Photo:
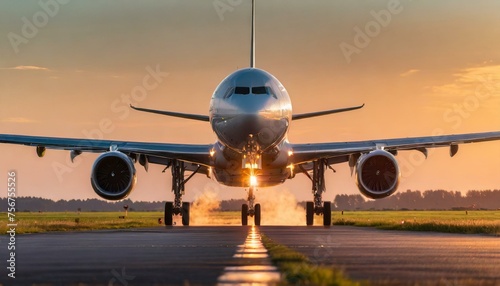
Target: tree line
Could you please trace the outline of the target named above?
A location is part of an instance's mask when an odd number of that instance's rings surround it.
[[[407,190],[403,192],[399,192],[383,199],[375,200],[366,199],[360,194],[353,195],[341,194],[335,196],[332,206],[334,210],[472,210],[476,209],[493,210],[500,209],[500,190],[486,190],[480,191],[474,190],[468,191],[464,196],[459,192],[454,192],[442,190],[428,190],[423,192]],[[129,207],[128,211],[164,211],[164,201],[155,201],[151,202],[126,200],[115,202],[106,201],[98,199],[72,200],[60,200],[56,201],[48,199],[35,197],[18,197],[16,200],[16,207],[17,211],[26,212],[65,212],[72,211],[76,212],[80,211],[84,212],[101,211],[123,211],[125,206]],[[217,210],[228,211],[236,211],[241,210],[241,205],[246,201],[241,199],[222,200]],[[8,205],[7,198],[0,198],[0,212],[6,212]],[[305,206],[305,201],[298,204]]]
[[[464,196],[460,192],[456,192],[441,190],[428,190],[423,192],[408,190],[404,192],[399,192],[383,199],[375,200],[368,200],[360,195],[337,195],[334,200],[333,204],[335,210],[472,210],[476,209],[493,210],[500,209],[500,190],[482,190],[484,191],[470,190]]]
[[[165,202],[161,201],[155,201],[151,202],[143,201],[134,201],[127,199],[120,201],[108,201],[97,199],[87,199],[83,200],[79,199],[65,200],[59,200],[55,201],[50,199],[35,197],[16,197],[16,211],[21,212],[95,212],[102,211],[109,212],[124,211],[124,207],[127,206],[129,211],[163,211],[164,209]],[[232,199],[230,200],[225,200],[220,202],[217,210],[226,211],[237,210],[241,210],[241,205],[246,202],[242,199],[236,200]],[[6,212],[8,207],[7,198],[0,198],[0,212]]]

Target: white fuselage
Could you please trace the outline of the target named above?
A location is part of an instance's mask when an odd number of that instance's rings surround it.
[[[258,178],[259,186],[268,186],[280,184],[290,176],[289,170],[287,170],[289,149],[286,139],[292,116],[292,105],[288,94],[282,83],[269,73],[257,68],[247,68],[236,71],[224,79],[215,90],[210,103],[210,123],[218,139],[214,147],[214,173],[217,180],[225,185],[245,187],[249,185],[249,174],[248,169],[253,169]]]

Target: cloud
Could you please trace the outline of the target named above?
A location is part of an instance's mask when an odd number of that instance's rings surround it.
[[[27,71],[25,70],[34,71],[51,71],[48,68],[36,66],[26,66],[23,65],[19,66],[7,68],[3,68],[3,69],[14,70],[18,70]]]
[[[401,77],[406,77],[414,74],[419,72],[421,70],[415,69],[411,69],[405,72],[400,74]]]
[[[0,122],[7,123],[32,123],[37,121],[28,118],[22,117],[9,117],[11,118],[7,118],[0,120]]]
[[[463,69],[453,74],[454,79],[453,82],[444,83],[444,84],[431,87],[432,95],[441,96],[465,96],[470,95],[493,96],[497,97],[500,96],[500,65],[490,65],[486,66],[467,68]]]

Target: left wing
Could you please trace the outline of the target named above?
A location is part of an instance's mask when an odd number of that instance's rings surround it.
[[[399,150],[416,150],[421,152],[427,156],[427,148],[442,147],[450,146],[450,155],[454,156],[458,150],[458,145],[461,144],[500,140],[500,132],[488,132],[484,133],[476,133],[452,135],[406,138],[345,142],[322,143],[306,144],[291,144],[293,151],[293,164],[301,164],[321,159],[328,159],[331,164],[345,162],[349,161],[349,155],[361,153],[366,153],[374,150],[381,149],[391,152],[395,152]]]
[[[37,147],[37,151],[48,149],[52,149],[69,150],[79,152],[88,152],[99,153],[113,150],[117,150],[127,154],[146,155],[151,163],[165,164],[168,160],[164,159],[173,159],[206,166],[208,167],[210,163],[209,155],[212,145],[174,144],[142,142],[115,141],[113,140],[98,140],[66,138],[31,136],[18,135],[0,134],[0,143],[6,143],[24,145]]]
[[[175,112],[169,111],[157,110],[142,108],[136,107],[132,105],[130,105],[131,108],[138,111],[153,113],[163,115],[174,117],[201,121],[208,122],[209,120],[209,116],[204,115],[192,114]]]

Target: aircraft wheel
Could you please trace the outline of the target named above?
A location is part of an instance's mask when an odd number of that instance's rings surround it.
[[[185,226],[189,226],[190,216],[190,203],[188,202],[183,202],[182,205],[182,224]]]
[[[255,214],[254,221],[256,226],[260,226],[261,222],[261,206],[260,204],[256,204],[255,207]]]
[[[309,201],[307,202],[306,203],[306,225],[309,226],[313,225],[314,213],[314,206],[313,202]]]
[[[242,206],[241,217],[242,225],[244,226],[248,225],[248,206],[247,204],[243,204]]]
[[[166,202],[165,205],[164,221],[166,226],[172,226],[173,224],[173,202]]]
[[[323,211],[323,225],[326,226],[330,226],[331,224],[331,216],[332,218],[331,209],[331,202],[327,201],[324,202]]]

